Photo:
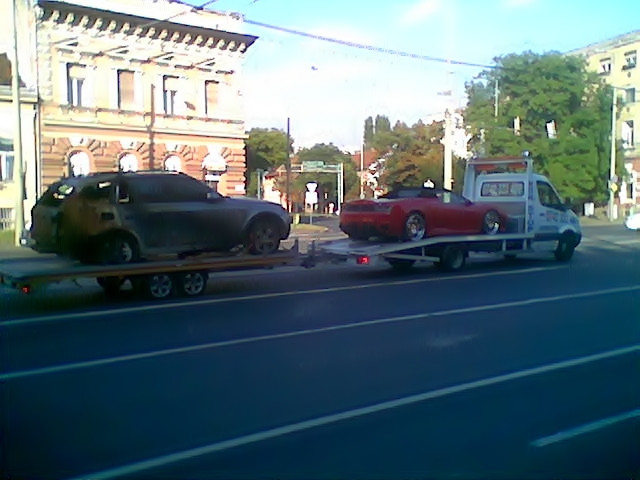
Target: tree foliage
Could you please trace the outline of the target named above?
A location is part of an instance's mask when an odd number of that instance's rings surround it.
[[[256,195],[257,191],[257,180],[255,172],[259,169],[269,171],[287,163],[287,136],[284,131],[277,129],[254,128],[250,131],[245,143],[246,145],[246,159],[247,165],[246,176],[248,183],[247,190],[247,194],[252,195]],[[289,138],[289,152],[293,144],[293,139]]]
[[[587,71],[585,61],[580,57],[562,55],[558,53],[538,54],[527,52],[496,58],[496,68],[482,72],[476,79],[466,85],[468,100],[464,119],[472,131],[471,148],[480,156],[520,156],[525,149],[532,153],[536,170],[548,175],[561,194],[578,202],[590,201],[603,202],[606,197],[609,159],[609,139],[611,120],[611,90],[592,72]]]
[[[443,148],[442,141],[444,130],[443,122],[433,122],[427,125],[420,121],[409,127],[403,122],[398,121],[393,128],[386,128],[385,117],[378,115],[375,123],[381,127],[375,129],[371,144],[384,160],[384,171],[381,177],[382,186],[389,189],[402,185],[422,185],[427,179],[431,179],[437,186],[442,186],[443,166]]]
[[[345,199],[349,199],[356,198],[359,193],[359,184],[358,173],[350,155],[343,152],[333,144],[317,144],[310,148],[301,149],[298,153],[298,158],[301,163],[308,162],[322,162],[326,165],[336,165],[343,164],[344,177]],[[311,182],[315,182],[319,185],[318,190],[321,195],[327,192],[327,201],[337,203],[337,175],[333,173],[304,173],[297,176],[292,182],[292,190],[299,192],[306,192],[306,183]]]

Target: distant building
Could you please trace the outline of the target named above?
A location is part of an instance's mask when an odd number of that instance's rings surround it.
[[[225,14],[196,8],[181,2],[166,0],[37,0],[18,0],[20,14],[19,69],[26,93],[39,100],[34,108],[23,106],[31,115],[23,132],[28,200],[30,204],[52,182],[63,176],[83,175],[98,171],[153,169],[178,170],[205,181],[226,195],[243,195],[245,191],[245,124],[240,91],[242,65],[246,51],[257,37],[240,33],[243,18],[236,14]],[[10,89],[0,88],[0,123],[6,126]],[[13,133],[0,129],[0,145],[13,145]],[[0,36],[0,54],[12,48],[12,41],[5,39],[6,29]],[[11,197],[11,189],[0,188],[0,208],[5,208],[6,197]],[[5,19],[11,18],[11,2],[3,2],[0,12]],[[2,178],[0,187],[9,183]]]
[[[616,139],[622,139],[624,151],[624,165],[629,177],[623,180],[619,195],[620,202],[623,207],[640,206],[640,67],[638,63],[638,53],[640,49],[640,29],[632,32],[568,52],[573,55],[581,55],[585,57],[589,69],[596,72],[603,78],[605,82],[615,87],[619,107],[618,112],[619,116],[616,126]]]

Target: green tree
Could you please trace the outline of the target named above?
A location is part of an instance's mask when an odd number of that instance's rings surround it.
[[[363,135],[364,141],[366,147],[371,147],[374,135],[374,129],[373,118],[370,116],[365,119],[364,126],[364,131]]]
[[[254,128],[250,131],[245,143],[246,149],[246,157],[247,165],[246,176],[248,184],[247,189],[247,194],[255,196],[257,193],[257,177],[256,170],[260,169],[265,171],[269,171],[287,163],[287,137],[284,131],[277,129]],[[293,144],[293,139],[289,138],[289,150],[290,152]]]
[[[607,196],[606,185],[609,156],[608,137],[611,121],[611,92],[595,73],[587,71],[583,58],[556,53],[538,54],[526,52],[495,58],[496,68],[482,72],[479,77],[466,85],[468,100],[464,118],[472,133],[471,147],[479,156],[520,156],[525,149],[532,153],[536,170],[549,176],[562,195],[576,202],[592,201],[603,202]]]

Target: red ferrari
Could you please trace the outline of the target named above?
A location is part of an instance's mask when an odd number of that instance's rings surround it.
[[[493,206],[482,204],[476,204],[450,191],[441,189],[416,187],[397,189],[376,200],[366,199],[352,201],[344,204],[340,216],[340,229],[351,238],[357,240],[366,240],[372,237],[380,237],[405,241],[418,241],[426,237],[449,235],[483,234],[494,234],[505,230],[506,217]]]

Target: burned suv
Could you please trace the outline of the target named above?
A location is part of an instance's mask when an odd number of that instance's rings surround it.
[[[150,172],[102,173],[81,177],[64,178],[52,184],[33,207],[31,230],[32,248],[38,252],[56,253],[86,262],[109,264],[134,262],[140,259],[169,254],[186,255],[212,251],[225,252],[241,246],[253,254],[269,254],[278,250],[280,241],[288,237],[290,230],[290,215],[280,206],[270,202],[246,198],[229,198],[216,192],[203,183],[182,172]]]

